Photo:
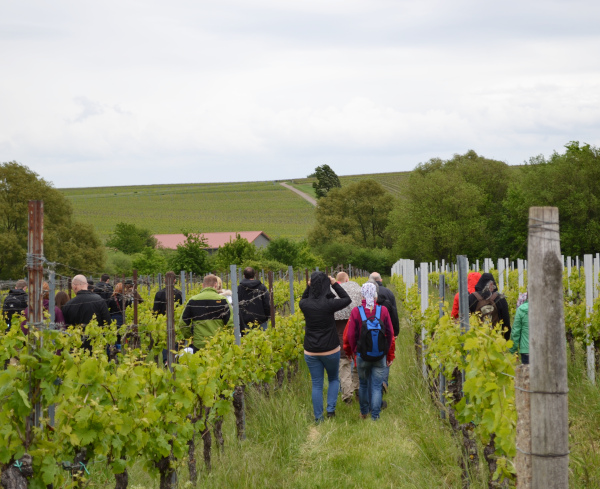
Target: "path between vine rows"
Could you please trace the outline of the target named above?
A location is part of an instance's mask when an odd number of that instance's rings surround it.
[[[280,185],[294,192],[303,198],[307,201],[314,206],[318,205],[317,204],[316,200],[314,198],[307,194],[286,183],[280,181]]]

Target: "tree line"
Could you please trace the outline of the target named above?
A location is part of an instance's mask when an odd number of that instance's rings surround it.
[[[367,270],[386,271],[400,257],[421,261],[452,260],[460,253],[475,259],[494,257],[525,258],[527,253],[528,209],[532,206],[554,206],[559,208],[562,252],[567,255],[578,256],[600,250],[600,150],[588,144],[569,142],[562,153],[554,152],[548,159],[538,155],[520,166],[510,166],[503,162],[481,156],[472,150],[447,160],[435,158],[419,165],[409,174],[399,195],[392,195],[376,181],[368,179],[342,186],[335,172],[326,164],[316,168],[314,186],[318,199],[315,225],[305,240],[297,242],[283,237],[275,238],[264,251],[241,238],[234,240],[212,254],[208,253],[206,243],[200,234],[185,230],[186,241],[175,250],[157,250],[152,231],[129,223],[118,223],[109,239],[104,244],[91,226],[74,220],[72,205],[63,194],[26,167],[15,162],[0,164],[0,279],[23,277],[27,248],[27,200],[44,200],[44,246],[47,260],[58,263],[56,272],[68,274],[73,270],[129,274],[135,267],[141,274],[151,274],[172,269],[203,273],[227,270],[230,264],[268,270],[333,266],[346,263]]]
[[[501,161],[485,158],[472,150],[447,160],[435,158],[419,165],[409,175],[399,196],[395,197],[374,180],[364,180],[340,188],[331,186],[325,197],[319,198],[316,212],[317,224],[309,234],[309,245],[328,262],[352,263],[366,269],[385,269],[400,257],[423,261],[431,261],[439,259],[454,260],[456,255],[463,254],[475,259],[494,257],[527,258],[528,210],[530,206],[554,206],[559,208],[562,251],[567,255],[576,256],[600,251],[600,150],[588,144],[569,142],[562,153],[554,152],[548,159],[541,156],[532,157],[522,166],[510,166]]]

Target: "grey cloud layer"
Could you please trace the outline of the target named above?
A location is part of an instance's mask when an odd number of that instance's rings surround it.
[[[549,154],[572,139],[599,145],[600,141],[600,41],[597,26],[600,8],[597,2],[505,2],[492,5],[474,1],[312,1],[237,1],[217,2],[107,2],[92,5],[82,2],[6,2],[0,22],[0,161],[19,160],[59,186],[107,185],[116,183],[112,175],[118,170],[125,184],[223,180],[223,166],[230,181],[304,176],[326,161],[341,174],[408,170],[433,156],[447,157],[470,149],[515,164],[540,153]]]

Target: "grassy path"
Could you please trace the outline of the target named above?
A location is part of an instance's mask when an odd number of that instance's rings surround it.
[[[457,465],[460,450],[449,428],[440,421],[438,412],[431,403],[415,361],[411,332],[404,329],[398,339],[396,360],[392,366],[390,377],[390,391],[386,398],[389,404],[378,422],[359,419],[358,403],[347,405],[338,401],[336,417],[316,427],[312,421],[312,408],[310,398],[310,379],[303,361],[298,376],[281,390],[268,397],[252,389],[247,392],[247,441],[236,443],[232,416],[228,416],[224,426],[226,441],[224,453],[217,456],[214,446],[213,471],[208,475],[199,461],[199,487],[208,488],[369,488],[461,488],[461,472]],[[134,467],[130,475],[130,487],[158,487],[158,483],[145,474],[141,467]],[[186,487],[187,476],[186,469],[180,471],[181,487]],[[201,443],[197,449],[197,457],[201,458]],[[473,484],[471,488],[481,487]]]

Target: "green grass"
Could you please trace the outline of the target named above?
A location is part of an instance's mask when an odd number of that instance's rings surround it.
[[[462,488],[459,465],[460,449],[448,425],[442,422],[429,397],[415,361],[411,332],[404,328],[397,343],[397,358],[392,366],[390,378],[390,391],[386,398],[389,404],[378,422],[360,419],[357,402],[349,406],[339,401],[335,418],[318,425],[313,422],[310,378],[304,362],[300,361],[300,371],[291,384],[285,383],[284,388],[267,396],[253,389],[248,389],[246,400],[247,440],[240,443],[236,440],[232,414],[227,416],[224,425],[225,451],[218,456],[213,439],[213,471],[207,474],[202,465],[202,443],[198,443],[196,452],[199,472],[199,488],[280,488],[285,489],[346,488]],[[158,481],[146,474],[139,463],[130,470],[130,488],[158,488]],[[110,475],[98,473],[94,476],[98,487],[111,486]],[[179,469],[180,487],[187,487],[187,467],[184,462]],[[474,482],[470,487],[477,489],[485,487],[479,482]]]
[[[589,381],[587,375],[585,356],[585,348],[578,346],[575,359],[569,355],[568,371],[569,389],[569,410],[570,478],[569,488],[600,488],[600,388]],[[600,376],[597,371],[596,377]]]
[[[197,232],[240,231],[263,231],[271,237],[282,236],[301,239],[314,224],[314,207],[299,196],[279,185],[272,182],[253,182],[249,183],[235,183],[168,185],[67,189],[61,190],[73,204],[76,219],[92,224],[102,238],[106,238],[118,222],[126,222],[150,229],[154,234],[179,233],[184,229]]]

